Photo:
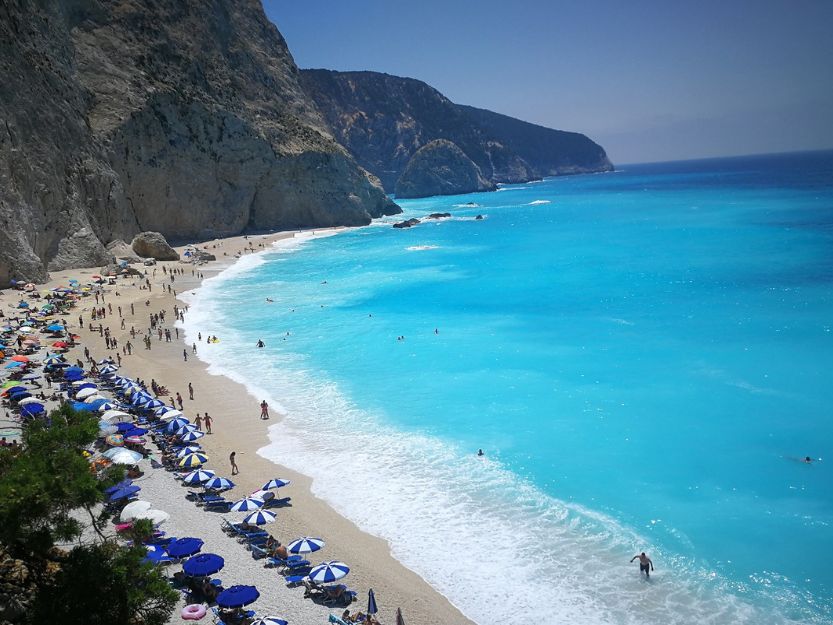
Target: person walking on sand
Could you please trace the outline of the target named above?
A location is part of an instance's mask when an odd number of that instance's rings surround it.
[[[176,395],[176,400],[178,404],[180,412],[182,409],[183,411],[183,400],[179,392],[177,392]]]
[[[236,452],[232,451],[230,455],[229,459],[231,466],[231,475],[235,475],[239,473],[239,470],[236,464],[235,457],[236,459]]]
[[[264,400],[263,400],[260,405],[261,409],[261,419],[269,419],[268,407],[268,403]]]
[[[193,387],[191,382],[188,383],[189,398],[190,400],[194,400],[194,392]]]
[[[212,424],[212,420],[209,414],[209,413],[206,412],[204,418],[204,423],[206,428],[207,434],[212,434],[211,426]]]
[[[183,357],[185,362],[187,362],[188,358],[187,350],[185,349],[183,349]]]
[[[640,562],[640,572],[645,572],[646,578],[650,578],[649,567],[652,572],[654,569],[651,559],[646,556],[645,552],[641,552],[640,554],[634,556],[630,561],[631,563],[638,558]]]
[[[195,426],[198,431],[202,431],[202,418],[198,412],[194,422]]]

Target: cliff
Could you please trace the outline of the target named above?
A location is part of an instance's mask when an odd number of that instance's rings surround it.
[[[478,166],[456,145],[446,140],[441,139],[432,141],[419,149],[411,158],[395,186],[396,197],[407,198],[457,194],[493,190],[496,186],[484,178]]]
[[[68,0],[61,2],[7,0],[0,4],[0,197],[0,287],[11,278],[43,280],[48,270],[102,264],[109,256],[104,245],[118,239],[130,241],[139,231],[154,230],[174,239],[232,235],[248,229],[286,229],[307,226],[360,225],[374,217],[399,212],[378,183],[333,138],[315,106],[299,85],[299,73],[280,33],[265,17],[260,0]]]
[[[301,71],[301,85],[318,105],[334,137],[351,152],[360,165],[377,176],[388,191],[393,190],[411,158],[421,147],[437,139],[445,139],[457,145],[490,182],[523,182],[548,176],[613,170],[603,148],[582,134],[550,129],[488,111],[455,104],[436,90],[421,81],[372,72],[342,72],[315,69]]]

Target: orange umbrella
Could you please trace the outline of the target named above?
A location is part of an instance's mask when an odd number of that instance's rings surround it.
[[[23,362],[29,362],[29,358],[25,356],[21,355],[16,355],[11,358],[12,361]]]
[[[58,341],[54,343],[53,342],[52,347],[59,348],[65,348],[69,345],[66,342],[62,341]]]

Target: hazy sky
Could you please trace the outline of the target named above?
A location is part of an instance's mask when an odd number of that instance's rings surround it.
[[[265,11],[283,34],[299,66],[349,70],[373,70],[425,80],[455,102],[477,106],[550,127],[583,132],[605,147],[615,164],[833,147],[833,0],[703,0],[691,1],[597,0],[573,1],[422,0],[416,3],[393,0],[264,0]]]

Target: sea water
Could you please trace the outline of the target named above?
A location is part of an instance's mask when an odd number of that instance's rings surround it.
[[[186,338],[216,333],[222,342],[199,347],[212,369],[249,385],[254,419],[262,398],[285,414],[260,454],[314,477],[313,491],[362,528],[389,541],[392,552],[478,623],[667,624],[833,623],[833,487],[831,392],[833,388],[833,152],[622,167],[616,173],[559,178],[500,188],[498,192],[400,202],[405,215],[325,238],[304,235],[261,254],[249,256],[192,294]],[[646,550],[657,568],[648,581],[629,560]],[[407,217],[424,218],[414,229],[393,229],[392,222]],[[424,220],[431,212],[449,212],[451,218]]]

